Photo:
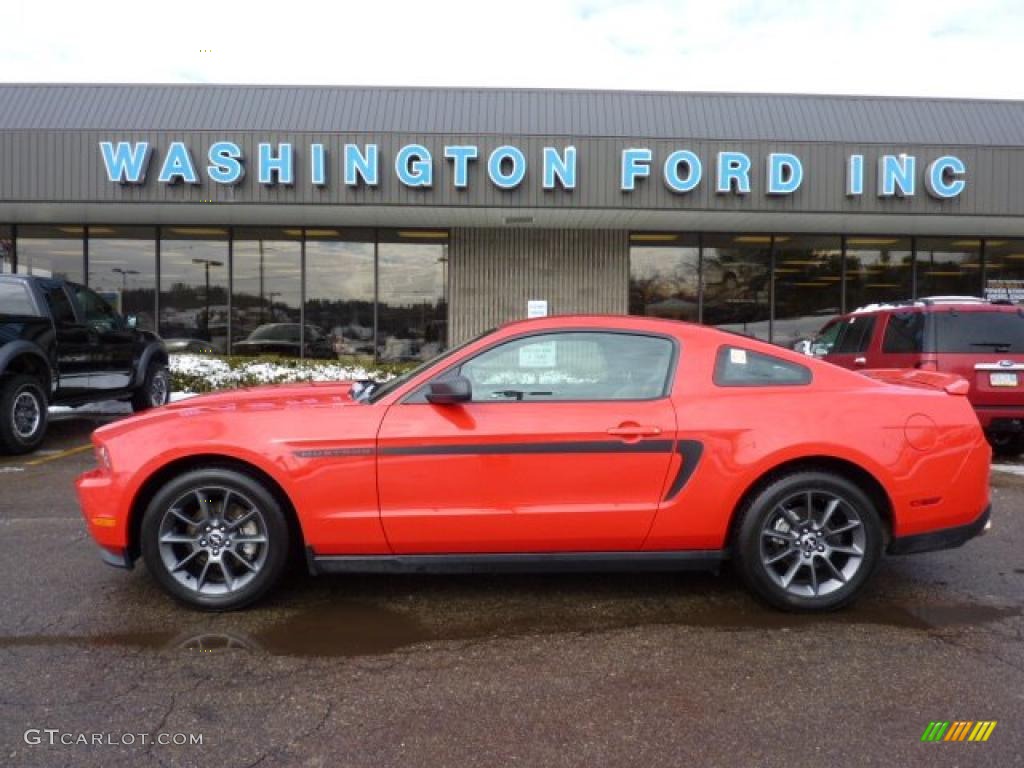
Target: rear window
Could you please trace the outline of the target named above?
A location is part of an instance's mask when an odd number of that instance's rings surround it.
[[[768,355],[740,348],[726,346],[719,349],[717,356],[713,379],[714,383],[719,386],[793,386],[810,384],[812,377],[811,370],[805,366]]]
[[[1024,353],[1024,313],[1001,311],[971,311],[967,312],[943,311],[932,314],[935,325],[936,351],[940,353],[968,353],[981,354],[995,352]]]
[[[5,281],[0,283],[0,314],[38,316],[38,312],[32,299],[27,286],[22,281]]]
[[[889,316],[883,339],[883,353],[908,354],[921,353],[924,348],[924,339],[925,317],[922,312],[896,312]]]

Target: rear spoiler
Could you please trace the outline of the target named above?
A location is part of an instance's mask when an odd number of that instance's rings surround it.
[[[891,384],[917,387],[944,391],[949,394],[954,395],[967,396],[970,386],[969,381],[957,375],[914,369],[874,369],[860,371],[867,377]]]

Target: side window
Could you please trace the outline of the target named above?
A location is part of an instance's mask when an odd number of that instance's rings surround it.
[[[463,364],[460,373],[471,382],[474,402],[517,401],[572,401],[644,400],[661,397],[667,393],[673,357],[673,343],[665,338],[632,334],[592,332],[566,332],[535,335],[510,341],[483,353]]]
[[[718,350],[713,378],[714,384],[724,387],[736,386],[740,387],[759,386],[793,386],[810,384],[812,377],[811,371],[805,366],[768,355],[737,347],[723,346]]]
[[[843,330],[832,352],[834,354],[859,354],[866,351],[870,343],[875,324],[876,317],[872,315],[858,315],[843,323]]]
[[[56,286],[45,290],[46,300],[51,314],[56,324],[67,324],[76,322],[74,311],[70,301],[63,287]]]
[[[35,306],[27,286],[19,281],[12,282],[0,282],[0,314],[27,316],[35,316],[39,314]]]
[[[106,301],[96,293],[87,288],[80,286],[75,286],[76,295],[85,315],[85,321],[89,325],[109,330],[118,326],[118,316]]]
[[[811,346],[811,354],[820,357],[833,353],[838,338],[845,325],[845,323],[837,321],[826,327],[814,340]]]
[[[900,313],[892,313],[889,317],[885,330],[883,341],[883,352],[896,354],[919,353],[924,350],[924,337],[925,315],[920,312],[904,312]]]

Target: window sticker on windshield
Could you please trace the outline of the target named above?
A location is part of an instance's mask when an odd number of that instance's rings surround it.
[[[549,342],[536,343],[525,345],[519,349],[519,368],[552,368],[556,366],[556,345],[555,341],[547,341]]]
[[[747,355],[745,350],[732,348],[730,350],[730,363],[738,365],[747,365]]]

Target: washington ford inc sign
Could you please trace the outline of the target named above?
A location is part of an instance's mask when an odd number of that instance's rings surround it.
[[[458,189],[465,189],[472,183],[489,183],[502,190],[513,190],[523,184],[531,163],[538,163],[544,190],[575,190],[581,166],[575,146],[543,146],[540,157],[530,158],[514,145],[502,145],[484,154],[477,145],[445,145],[439,159],[424,145],[412,143],[400,147],[392,158],[384,158],[377,143],[345,144],[339,158],[329,158],[324,144],[312,143],[305,154],[303,174],[315,188],[328,185],[329,169],[339,170],[345,187],[378,187],[383,172],[392,172],[399,183],[410,188],[433,188],[438,165],[444,167],[446,182]],[[213,141],[200,164],[184,142],[171,142],[157,163],[150,142],[102,142],[98,144],[109,181],[122,184],[144,184],[152,167],[157,168],[159,184],[199,184],[201,170],[213,184],[236,185],[244,179],[248,166],[254,165],[259,185],[295,185],[298,161],[295,147],[289,143],[259,143],[255,159],[246,158],[238,144],[231,141]],[[748,195],[751,191],[751,156],[739,151],[722,151],[704,159],[689,149],[678,149],[658,158],[648,147],[623,148],[619,158],[619,188],[628,193],[657,176],[671,192],[683,195],[708,182],[719,195]],[[938,199],[956,198],[965,190],[967,167],[959,157],[945,154],[920,167],[914,154],[883,154],[875,158],[875,194],[880,197],[908,197],[916,195],[919,179],[929,194]],[[766,155],[763,193],[778,196],[793,195],[804,182],[805,168],[797,154],[777,152]],[[865,155],[851,153],[846,159],[846,194],[853,198],[865,194]]]

